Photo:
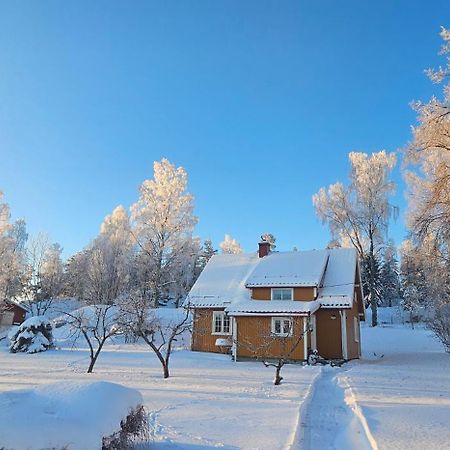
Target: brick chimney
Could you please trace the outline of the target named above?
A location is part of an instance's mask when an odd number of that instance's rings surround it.
[[[259,256],[259,258],[261,258],[268,255],[270,251],[270,247],[271,247],[270,243],[265,241],[260,241],[258,244],[259,248],[258,252]]]

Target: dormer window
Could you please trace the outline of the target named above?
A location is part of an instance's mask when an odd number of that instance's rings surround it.
[[[274,300],[293,300],[293,289],[291,288],[272,288],[271,291],[271,299]]]

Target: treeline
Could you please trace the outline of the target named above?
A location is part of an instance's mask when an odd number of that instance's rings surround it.
[[[167,160],[154,163],[154,178],[143,182],[139,190],[139,198],[128,211],[120,205],[104,219],[98,236],[85,248],[72,256],[64,263],[61,257],[61,245],[50,243],[45,235],[40,235],[28,241],[24,220],[11,223],[9,206],[0,198],[0,295],[2,300],[19,299],[35,315],[44,314],[55,297],[75,297],[85,303],[110,305],[126,297],[141,298],[152,308],[172,301],[176,307],[182,301],[211,256],[216,252],[208,239],[201,245],[200,239],[192,234],[198,220],[193,211],[193,197],[187,190],[187,173],[182,167],[176,167]]]
[[[432,315],[430,325],[450,352],[450,254],[450,41],[450,32],[443,28],[441,34],[444,43],[440,53],[445,57],[445,65],[437,70],[430,69],[426,72],[432,82],[442,86],[442,93],[434,97],[428,102],[415,102],[413,106],[417,114],[417,123],[413,130],[412,140],[401,153],[404,157],[402,171],[407,184],[406,194],[408,201],[406,216],[408,236],[399,247],[400,265],[397,261],[397,249],[389,240],[389,222],[399,211],[390,201],[395,188],[391,175],[396,164],[397,154],[382,151],[370,155],[354,152],[349,154],[351,170],[349,184],[337,183],[322,189],[312,197],[317,215],[328,225],[333,238],[331,246],[354,246],[358,251],[362,267],[365,298],[372,311],[372,324],[377,326],[377,306],[399,297],[404,308],[413,313],[421,307],[428,309]]]

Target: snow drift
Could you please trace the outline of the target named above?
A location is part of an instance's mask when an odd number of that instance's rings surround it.
[[[97,381],[99,382],[63,382],[45,385],[32,389],[9,391],[0,394],[0,446],[8,450],[18,450],[22,449],[35,450],[47,448],[69,448],[73,450],[102,449],[102,439],[120,431],[122,423],[131,412],[139,408],[143,401],[139,391],[114,383]]]

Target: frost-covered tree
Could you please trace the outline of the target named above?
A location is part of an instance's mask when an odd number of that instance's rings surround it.
[[[427,299],[426,269],[424,265],[423,256],[420,251],[413,244],[411,240],[405,240],[400,247],[401,260],[401,264],[400,268],[402,296],[401,304],[402,308],[410,313],[410,321],[412,328],[414,325],[414,317],[417,313],[420,307],[426,305]]]
[[[26,232],[25,223],[22,219],[13,223],[10,219],[10,209],[8,204],[3,201],[3,192],[0,192],[0,313],[6,301],[11,299],[19,295],[22,288],[23,279],[25,268],[25,253],[24,249],[28,236]]]
[[[62,249],[58,243],[50,244],[47,235],[40,233],[31,240],[30,244],[27,248],[27,275],[22,292],[23,296],[23,302],[27,307],[31,314],[37,316],[44,315],[55,299],[63,292],[64,286],[64,265],[61,257]]]
[[[409,190],[407,223],[411,232],[416,252],[424,256],[426,263],[423,273],[427,302],[431,302],[436,315],[430,326],[434,331],[441,330],[436,335],[445,344],[442,331],[447,325],[450,331],[450,318],[448,305],[450,304],[449,278],[450,270],[450,77],[450,31],[442,27],[441,34],[443,41],[441,52],[445,59],[445,65],[437,70],[429,69],[427,73],[431,81],[443,87],[442,94],[434,96],[427,102],[415,102],[414,107],[418,116],[418,123],[413,129],[413,138],[407,150],[407,160],[413,168],[404,172]],[[437,326],[432,328],[435,320]]]
[[[443,94],[441,98],[433,97],[428,103],[416,102],[414,107],[418,114],[418,125],[413,128],[413,139],[408,148],[407,155],[409,162],[415,165],[415,170],[406,171],[406,177],[409,187],[409,196],[408,225],[417,238],[421,239],[425,236],[433,236],[437,244],[441,247],[442,257],[448,260],[448,244],[450,240],[450,31],[443,28],[440,34],[445,42],[440,53],[446,57],[446,65],[435,71],[431,69],[426,72],[434,83],[443,83]]]
[[[111,214],[105,217],[100,229],[100,233],[88,247],[80,258],[79,265],[85,271],[77,275],[84,277],[82,297],[85,301],[91,304],[113,304],[117,298],[127,292],[130,279],[130,271],[133,243],[128,214],[123,206],[117,206]]]
[[[152,306],[156,307],[170,296],[170,287],[179,281],[180,267],[184,267],[183,272],[191,263],[194,250],[192,232],[198,220],[193,212],[194,204],[192,194],[187,192],[187,171],[182,167],[176,167],[165,158],[159,162],[154,162],[154,178],[150,180],[145,180],[140,187],[140,196],[138,200],[131,208],[133,227],[133,234],[150,270],[147,274],[148,278],[141,281],[146,284],[152,300]]]
[[[389,200],[395,189],[395,184],[389,177],[396,163],[396,157],[394,153],[388,154],[384,150],[370,155],[358,152],[350,152],[349,157],[351,167],[350,182],[347,187],[339,182],[329,186],[328,189],[322,188],[313,197],[313,201],[318,217],[329,226],[333,239],[338,240],[345,246],[350,244],[357,249],[360,259],[370,263],[366,268],[366,279],[368,279],[368,294],[371,300],[372,318],[372,326],[377,326],[377,310],[378,298],[376,290],[376,269],[374,265],[377,259],[376,257],[386,240],[389,220],[395,209],[390,205]]]
[[[224,240],[219,244],[220,249],[221,247],[222,253],[233,254],[239,254],[243,252],[243,250],[238,242],[228,234],[225,234]]]
[[[386,306],[392,306],[400,297],[400,288],[399,269],[396,248],[394,242],[390,240],[387,247],[384,252],[383,262],[381,269],[381,276],[382,290],[383,304]]]

